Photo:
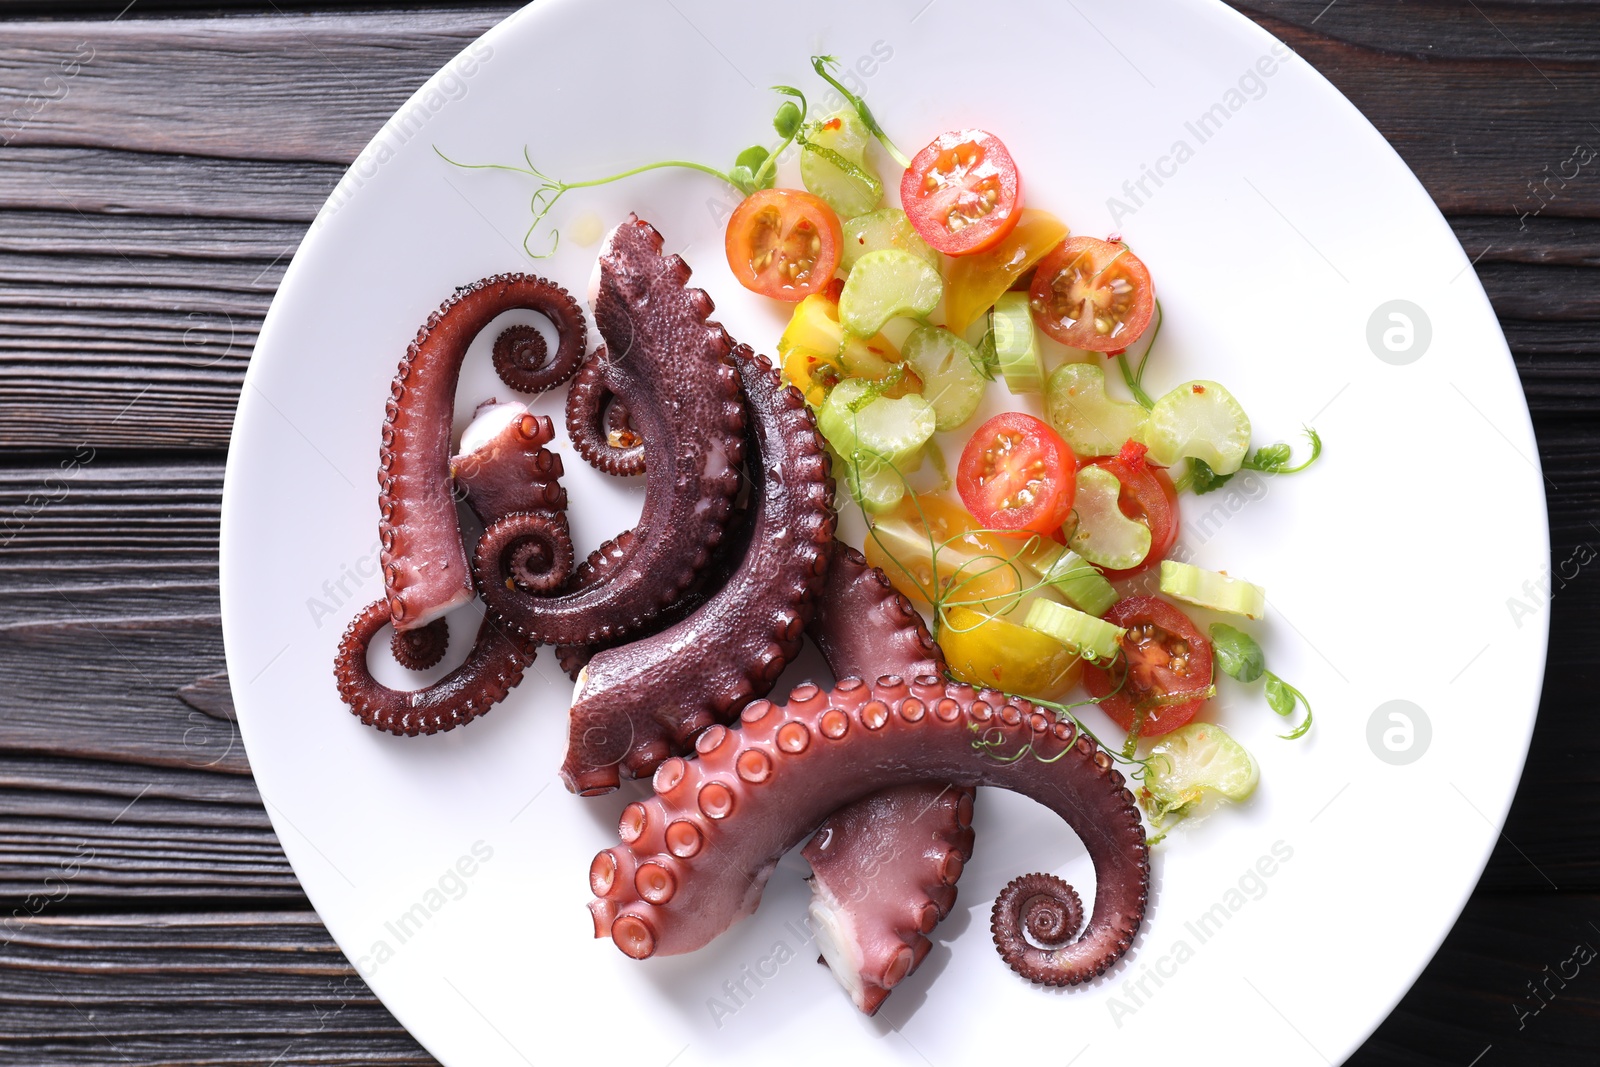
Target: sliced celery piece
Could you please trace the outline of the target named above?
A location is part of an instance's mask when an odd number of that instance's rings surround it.
[[[923,383],[923,395],[933,407],[938,432],[953,430],[967,422],[976,412],[987,384],[975,369],[976,353],[964,340],[944,328],[920,325],[907,338],[902,347],[902,355]]]
[[[991,322],[998,366],[1011,393],[1041,392],[1044,385],[1043,368],[1027,293],[1007,291],[995,302]]]
[[[1251,428],[1249,418],[1235,398],[1221,385],[1212,381],[1198,380],[1181,384],[1158,399],[1148,416],[1144,437],[1152,463],[1170,467],[1181,458],[1201,459],[1218,475],[1232,474],[1239,469],[1249,448]]]
[[[857,452],[852,463],[848,458],[841,464],[845,472],[844,481],[855,498],[867,512],[878,514],[892,510],[902,501],[906,493],[904,479],[896,468],[878,463],[863,452]]]
[[[1261,618],[1266,609],[1266,593],[1262,587],[1246,581],[1177,561],[1163,560],[1160,569],[1160,589],[1164,594],[1197,606],[1257,619]]]
[[[1144,561],[1151,547],[1151,534],[1148,527],[1124,514],[1117,503],[1122,485],[1115,475],[1101,467],[1087,466],[1078,472],[1074,507],[1077,523],[1068,540],[1069,546],[1091,563],[1114,570],[1123,570],[1134,567]]]
[[[1051,374],[1046,386],[1046,412],[1048,420],[1078,456],[1099,456],[1116,454],[1129,439],[1139,440],[1146,422],[1146,411],[1138,404],[1113,400],[1106,393],[1104,370],[1099,365],[1067,362]]]
[[[1097,617],[1105,614],[1118,599],[1116,590],[1097,569],[1070,548],[1061,545],[1032,564],[1042,580],[1048,583],[1077,608]]]
[[[911,225],[905,212],[899,208],[889,207],[846,219],[842,224],[843,237],[842,266],[848,272],[862,256],[871,252],[886,249],[894,249],[909,252],[928,262],[936,271],[942,267],[942,257],[926,243]]]
[[[916,393],[895,399],[876,395],[871,384],[857,379],[846,379],[834,388],[818,412],[818,427],[822,434],[847,461],[855,454],[864,454],[860,466],[868,467],[888,466],[908,473],[920,466],[923,448],[935,431],[936,421],[932,407]]]
[[[1056,639],[1086,658],[1097,661],[1106,661],[1115,657],[1126,630],[1084,612],[1040,597],[1031,603],[1025,621],[1026,626]]]
[[[1211,791],[1230,801],[1238,802],[1247,799],[1255,790],[1259,776],[1258,766],[1248,752],[1221,727],[1211,723],[1194,722],[1166,734],[1153,747],[1144,782],[1164,811],[1177,811],[1201,799],[1205,791]]]
[[[871,136],[854,109],[846,109],[813,126],[807,126],[806,141],[801,150],[800,173],[805,188],[829,204],[841,218],[851,218],[871,211],[882,202],[883,184],[865,160],[866,145]]]
[[[937,270],[914,254],[896,249],[884,249],[868,253],[859,259],[846,280],[839,301],[840,320],[848,331],[858,336],[873,336],[891,319],[899,316],[924,317],[936,308],[942,295],[942,280]]]

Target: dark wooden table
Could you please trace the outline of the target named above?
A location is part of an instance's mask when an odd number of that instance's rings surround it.
[[[0,1],[0,713],[0,1056],[7,1064],[431,1063],[360,982],[313,914],[270,828],[232,723],[218,612],[216,552],[223,467],[236,396],[264,313],[307,224],[358,150],[419,83],[514,5],[435,5],[403,11],[350,3],[52,2]],[[1523,379],[1548,480],[1553,560],[1593,559],[1600,536],[1600,159],[1600,20],[1596,0],[1236,0],[1236,5],[1315,64],[1370,117],[1415,170],[1453,225],[1493,300]],[[1600,721],[1595,714],[1598,568],[1568,564],[1552,579],[1551,646],[1543,706],[1525,776],[1503,838],[1461,920],[1425,974],[1351,1064],[1577,1065],[1600,1063],[1600,962],[1571,975],[1575,945],[1600,946]],[[1425,655],[1456,636],[1422,604],[1398,602],[1410,654]],[[1494,495],[1488,490],[1438,531],[1492,546]],[[1329,952],[1383,953],[1357,929]],[[1426,477],[1429,457],[1396,457],[1412,477]],[[1386,886],[1351,884],[1351,895],[1383,895]]]

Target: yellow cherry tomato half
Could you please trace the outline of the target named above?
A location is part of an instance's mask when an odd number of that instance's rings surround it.
[[[995,613],[1015,607],[1015,593],[1035,580],[1025,563],[1030,540],[982,530],[975,519],[960,505],[935,494],[923,494],[906,499],[878,520],[865,539],[864,552],[869,562],[883,571],[898,590],[919,607],[930,608],[936,599],[948,606],[976,606]]]
[[[901,380],[884,394],[894,398],[922,390],[922,381],[902,362],[899,350],[881,333],[867,339],[848,334],[838,319],[839,282],[800,301],[777,345],[786,379],[806,396],[813,407],[821,404],[834,385],[847,376],[879,382],[899,370]]]
[[[1052,213],[1025,207],[1015,228],[993,248],[983,252],[954,258],[948,265],[945,282],[946,324],[953,333],[961,334],[1024,274],[1068,235],[1070,228]]]
[[[1057,700],[1079,683],[1083,667],[1080,658],[1058,640],[1011,621],[957,606],[946,610],[939,636],[951,675],[964,682],[1033,698]]]

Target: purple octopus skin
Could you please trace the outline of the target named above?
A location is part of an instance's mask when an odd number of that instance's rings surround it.
[[[687,286],[690,270],[679,257],[661,255],[662,235],[632,215],[608,235],[598,259],[592,300],[596,323],[610,355],[599,363],[601,383],[624,404],[649,453],[642,514],[624,558],[593,584],[574,591],[535,596],[508,579],[503,555],[496,561],[488,546],[512,546],[521,532],[512,518],[500,530],[487,529],[476,554],[478,588],[494,617],[510,631],[536,642],[560,645],[591,644],[638,633],[685,592],[708,565],[725,532],[739,487],[745,417],[727,332],[707,318],[714,307],[704,292]],[[528,537],[547,543],[553,537],[549,524],[529,520]]]
[[[390,619],[398,631],[422,628],[473,597],[473,580],[459,526],[449,469],[453,411],[461,367],[470,343],[497,316],[514,309],[531,309],[547,316],[558,329],[562,353],[585,348],[587,328],[581,311],[565,290],[544,279],[518,274],[491,277],[460,289],[422,326],[399,366],[387,405],[380,452],[379,486],[381,560]]]
[[[341,641],[334,668],[340,695],[362,721],[386,732],[411,736],[441,732],[472,720],[500,701],[518,683],[535,654],[533,645],[505,632],[486,615],[465,662],[445,678],[424,690],[400,691],[383,686],[370,674],[366,652],[373,637],[389,618],[386,602],[378,601],[354,619]],[[555,432],[549,418],[531,415],[523,403],[490,404],[481,405],[473,421],[462,434],[461,452],[449,461],[456,486],[480,520],[490,524],[510,514],[535,514],[558,520],[567,500],[559,481],[562,470],[560,458],[545,447]],[[398,656],[402,664],[421,670],[442,658],[448,635],[442,617],[417,631],[396,631],[395,652],[400,653],[402,637],[412,640]],[[423,639],[438,647],[423,646]]]
[[[574,447],[584,459],[597,469],[614,476],[630,476],[644,473],[646,469],[646,451],[642,437],[633,426],[626,406],[611,393],[604,380],[607,350],[601,346],[581,367],[569,390],[565,411],[567,428]]]
[[[933,945],[929,936],[955,905],[957,882],[973,851],[973,789],[917,783],[880,790],[832,814],[801,853],[812,867],[810,915],[823,958],[860,1011],[874,1015],[893,988],[919,966]]]
[[[1143,921],[1149,886],[1148,848],[1138,810],[1111,758],[1074,727],[1024,701],[928,675],[909,682],[897,676],[842,680],[831,691],[800,685],[783,706],[761,699],[746,707],[737,730],[714,725],[697,739],[695,759],[670,758],[655,772],[655,796],[625,808],[619,826],[622,845],[597,854],[590,868],[594,930],[634,959],[696,950],[755,909],[768,878],[782,855],[837,809],[887,787],[933,782],[997,786],[1027,795],[1055,811],[1082,838],[1096,871],[1094,911],[1080,938],[1025,959],[1024,977],[1047,984],[1072,984],[1100,974],[1126,952]],[[894,976],[886,972],[874,980],[888,987]]]
[[[861,1011],[874,1015],[895,984],[916,970],[933,945],[929,936],[954,905],[957,881],[972,853],[974,789],[950,784],[919,783],[882,790],[833,813],[802,851],[813,870],[810,911],[825,961]],[[809,630],[836,677],[942,676],[946,665],[919,612],[857,550],[836,541],[828,580]]]
[[[752,492],[753,525],[748,549],[730,580],[685,620],[652,636],[596,654],[578,677],[570,718],[568,747],[561,774],[569,789],[587,796],[616,789],[622,775],[645,778],[668,756],[687,751],[691,737],[713,723],[731,721],[750,700],[766,694],[797,652],[826,576],[835,523],[827,457],[804,397],[783,383],[770,362],[741,345],[735,350],[752,430],[751,467],[764,475]]]

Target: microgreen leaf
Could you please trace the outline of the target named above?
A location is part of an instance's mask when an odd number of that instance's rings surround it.
[[[1198,496],[1220,488],[1231,479],[1233,475],[1218,475],[1203,459],[1191,458],[1188,484]]]
[[[728,178],[731,184],[735,185],[739,190],[747,195],[754,190],[754,173],[748,166],[736,165],[728,173]]]
[[[736,157],[735,166],[746,168],[752,173],[765,162],[769,154],[768,150],[763,145],[752,145],[744,150]]]
[[[1303,431],[1311,445],[1311,455],[1298,465],[1289,466],[1292,455],[1291,447],[1285,443],[1279,443],[1261,448],[1244,460],[1242,467],[1271,474],[1291,474],[1300,472],[1311,466],[1321,456],[1322,446],[1320,436],[1312,427],[1305,427]]]
[[[1293,740],[1304,736],[1311,728],[1313,717],[1311,705],[1302,692],[1269,671],[1266,675],[1266,693],[1269,705],[1279,715],[1286,716],[1292,713],[1297,702],[1304,707],[1306,712],[1304,720],[1288,734],[1279,735],[1282,739]]]
[[[1214,623],[1208,628],[1217,664],[1225,674],[1242,682],[1253,682],[1264,673],[1264,654],[1258,643],[1246,633],[1225,623]]]
[[[773,125],[778,135],[787,139],[793,137],[800,128],[803,114],[799,106],[791,101],[784,101],[779,107],[773,121]]]
[[[1273,711],[1281,716],[1287,716],[1293,712],[1296,701],[1292,689],[1276,676],[1268,673],[1265,687],[1265,691],[1268,704]]]

